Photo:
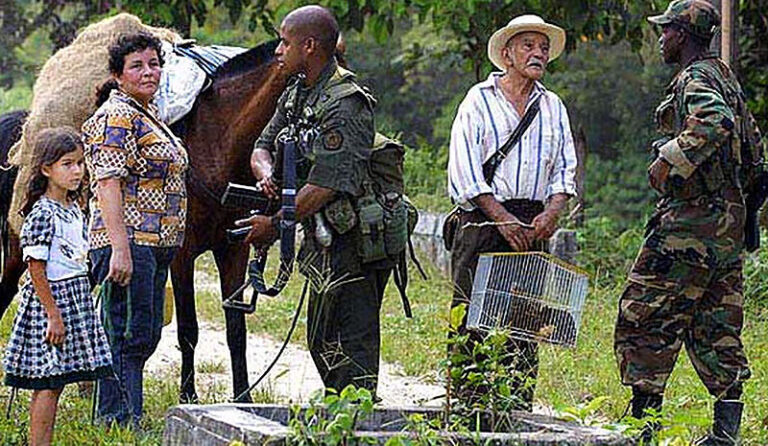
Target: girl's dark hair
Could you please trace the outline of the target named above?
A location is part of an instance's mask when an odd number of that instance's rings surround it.
[[[160,39],[150,34],[143,32],[133,34],[120,36],[108,49],[109,55],[109,70],[111,74],[116,75],[122,74],[125,63],[125,57],[131,53],[143,51],[149,48],[156,50],[161,68],[164,64],[162,48]],[[109,79],[102,84],[97,90],[96,107],[100,107],[109,97],[112,90],[118,88],[117,80]]]
[[[20,211],[21,216],[27,216],[34,205],[45,192],[48,185],[48,179],[42,172],[42,167],[52,165],[65,155],[83,147],[79,132],[70,127],[56,127],[58,128],[47,129],[41,132],[36,139],[34,148],[35,158],[28,187],[26,200]],[[67,197],[74,201],[80,198],[84,186],[82,183],[76,191],[68,191]]]

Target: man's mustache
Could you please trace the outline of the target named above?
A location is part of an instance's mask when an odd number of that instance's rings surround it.
[[[537,58],[532,58],[528,61],[527,66],[535,66],[544,69],[544,65],[545,66],[543,61]]]

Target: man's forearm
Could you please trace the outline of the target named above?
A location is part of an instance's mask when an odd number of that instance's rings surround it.
[[[562,193],[558,193],[550,197],[545,206],[544,212],[552,213],[558,217],[562,211],[565,207],[570,197],[568,194]]]
[[[498,223],[511,222],[519,222],[517,218],[506,210],[498,201],[496,201],[492,194],[481,194],[471,200],[474,205],[481,209],[482,212],[491,220]]]
[[[335,195],[335,191],[331,189],[307,183],[299,191],[296,198],[296,220],[300,221],[314,214],[333,199]]]
[[[253,175],[258,180],[271,177],[273,170],[273,159],[271,153],[264,149],[255,148],[252,153],[250,162]]]

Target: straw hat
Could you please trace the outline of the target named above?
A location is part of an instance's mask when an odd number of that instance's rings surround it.
[[[522,15],[513,19],[504,27],[496,31],[491,37],[488,44],[488,57],[495,66],[503,70],[506,69],[502,56],[502,50],[511,37],[522,32],[536,32],[544,34],[548,37],[550,46],[549,55],[549,60],[551,61],[557,58],[564,50],[566,38],[565,31],[561,28],[555,25],[546,23],[542,18],[536,15]]]

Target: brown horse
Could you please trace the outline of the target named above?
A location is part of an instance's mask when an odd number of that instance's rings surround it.
[[[180,396],[181,402],[196,402],[197,398],[194,381],[194,353],[198,340],[199,331],[195,309],[194,286],[194,260],[206,251],[212,251],[219,274],[222,297],[228,297],[241,285],[245,277],[249,247],[242,244],[228,244],[224,230],[234,227],[234,221],[246,215],[248,210],[221,206],[220,200],[228,182],[253,183],[249,160],[254,142],[273,114],[279,97],[285,86],[285,80],[273,59],[277,41],[258,46],[237,56],[219,68],[214,77],[212,86],[199,96],[193,109],[174,129],[184,140],[189,151],[190,168],[187,178],[188,203],[187,216],[187,228],[183,245],[172,262],[171,271],[178,327],[178,340],[182,354],[182,366]],[[234,397],[241,401],[250,401],[245,350],[246,333],[244,313],[225,309],[227,340],[232,365]],[[23,269],[19,253],[11,248],[10,261],[22,266],[12,269],[13,277],[3,276],[1,302],[10,301],[16,292],[15,286]],[[12,246],[14,239],[18,250],[18,239],[11,234]]]
[[[247,214],[247,210],[228,208],[221,205],[220,200],[228,182],[253,183],[249,160],[254,142],[273,114],[277,101],[285,86],[285,80],[274,61],[275,41],[252,49],[230,60],[217,71],[212,87],[200,95],[194,108],[181,124],[185,129],[184,139],[189,150],[190,168],[187,181],[189,198],[188,202],[187,229],[183,246],[172,262],[171,269],[178,325],[178,341],[182,352],[181,401],[192,402],[197,400],[194,382],[194,351],[198,341],[199,330],[196,317],[194,293],[194,261],[202,252],[212,251],[219,274],[222,297],[226,298],[238,288],[244,280],[249,250],[245,244],[228,244],[224,230],[234,227],[234,221]],[[240,401],[249,401],[247,369],[245,350],[246,333],[244,313],[225,309],[227,340],[232,364],[234,396]]]

